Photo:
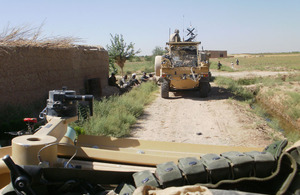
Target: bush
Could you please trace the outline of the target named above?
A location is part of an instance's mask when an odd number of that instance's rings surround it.
[[[289,99],[286,99],[284,103],[286,106],[288,115],[293,119],[296,120],[299,118],[300,118],[300,94],[296,92],[287,92],[288,98]]]
[[[252,100],[254,97],[253,93],[245,88],[239,84],[239,80],[237,81],[230,78],[222,77],[217,77],[215,81],[218,84],[224,86],[228,89],[237,97],[244,101],[252,101]],[[246,82],[244,78],[243,80],[240,81],[240,83],[249,83],[252,81]]]
[[[154,56],[145,56],[145,61],[152,61],[153,57]]]
[[[140,87],[134,88],[129,92],[121,96],[114,96],[107,98],[105,98],[101,101],[94,101],[94,116],[82,124],[82,126],[85,130],[86,134],[95,135],[107,135],[117,137],[122,137],[130,135],[130,126],[134,124],[139,116],[143,113],[144,107],[146,104],[150,103],[153,97],[152,95],[153,91],[157,90],[157,86],[152,82],[143,83]]]

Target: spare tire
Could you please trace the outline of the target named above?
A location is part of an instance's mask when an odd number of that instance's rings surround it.
[[[156,56],[155,59],[155,63],[154,67],[155,71],[155,76],[161,76],[160,73],[161,66],[161,62],[162,56]]]

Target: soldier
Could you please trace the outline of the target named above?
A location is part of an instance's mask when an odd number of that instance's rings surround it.
[[[176,28],[173,34],[171,34],[169,41],[172,42],[180,42],[181,40],[179,34],[179,30],[177,29]]]
[[[140,84],[140,82],[136,79],[136,75],[137,74],[133,73],[131,78],[129,82],[129,86],[136,86]]]
[[[146,72],[144,72],[142,77],[141,78],[142,83],[143,82],[147,82],[149,78],[146,74]]]
[[[219,60],[218,65],[218,70],[220,70],[222,65]]]
[[[119,88],[118,84],[117,83],[116,84],[117,80],[115,76],[115,74],[113,71],[111,74],[111,78],[110,76],[108,80],[108,85],[111,86],[118,87]]]
[[[128,87],[128,83],[127,79],[128,79],[127,75],[124,75],[122,79],[120,80],[120,84],[121,88],[124,88]]]
[[[149,76],[149,81],[151,81],[157,84],[157,80],[156,77],[152,76],[154,75],[150,73]]]

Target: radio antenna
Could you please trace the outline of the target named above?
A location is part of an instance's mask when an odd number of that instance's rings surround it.
[[[184,23],[184,14],[183,16],[183,34],[182,32],[183,36],[183,43],[184,41],[184,37],[185,33],[184,28],[185,30]]]

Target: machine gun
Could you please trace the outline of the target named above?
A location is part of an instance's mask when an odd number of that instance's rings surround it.
[[[73,117],[77,115],[77,105],[78,101],[89,101],[90,115],[91,117],[93,114],[93,95],[76,95],[76,92],[73,90],[66,90],[66,88],[61,89],[63,90],[55,90],[49,91],[49,98],[47,101],[47,106],[42,112],[40,116],[44,115],[62,117]]]

